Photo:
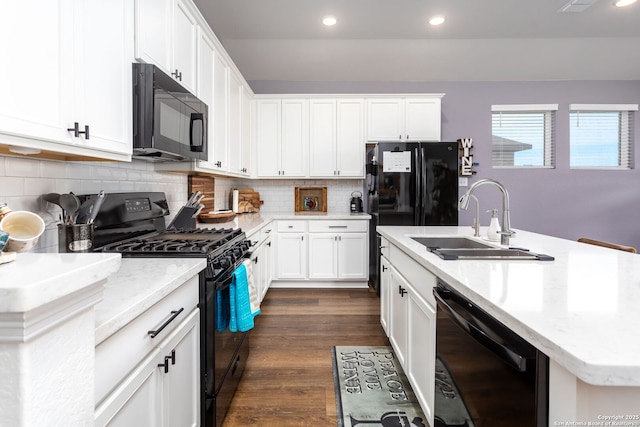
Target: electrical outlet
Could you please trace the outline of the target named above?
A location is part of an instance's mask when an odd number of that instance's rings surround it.
[[[468,185],[468,178],[466,177],[459,177],[458,181],[458,185],[461,187],[467,187]]]

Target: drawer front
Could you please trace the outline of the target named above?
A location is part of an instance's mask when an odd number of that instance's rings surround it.
[[[288,232],[306,232],[307,221],[299,220],[278,220],[277,223],[277,230],[279,233]]]
[[[95,350],[96,394],[96,404],[100,403],[125,377],[130,372],[182,322],[198,305],[198,276],[194,276],[182,285],[106,340],[98,345]],[[166,322],[168,324],[152,339],[149,331],[157,330],[163,326]],[[178,314],[173,315],[171,311],[178,311],[184,309]]]
[[[309,232],[329,232],[333,233],[352,232],[368,232],[368,221],[362,220],[309,220]]]
[[[270,224],[262,229],[260,232],[260,241],[264,241],[270,237],[273,233],[273,225]]]

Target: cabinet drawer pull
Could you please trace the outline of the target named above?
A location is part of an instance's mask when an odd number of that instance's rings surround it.
[[[167,326],[185,309],[183,308],[178,309],[180,310],[175,311],[171,311],[171,315],[168,320],[157,329],[155,330],[150,330],[148,331],[148,335],[152,338],[154,338]]]
[[[327,227],[330,228],[334,228],[334,229],[336,228],[345,229],[349,227],[346,225],[331,225]]]
[[[388,268],[384,265],[382,265],[382,272],[385,272],[387,269]]]

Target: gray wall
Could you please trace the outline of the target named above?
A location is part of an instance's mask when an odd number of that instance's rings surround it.
[[[574,240],[582,236],[640,247],[640,154],[637,146],[640,127],[640,114],[635,114],[634,168],[626,171],[602,170],[569,170],[569,146],[568,109],[570,103],[640,103],[640,80],[630,81],[493,82],[446,82],[440,83],[418,82],[401,83],[381,82],[307,82],[249,81],[256,94],[315,93],[445,93],[442,105],[442,140],[455,140],[465,137],[474,138],[474,160],[480,163],[470,183],[479,178],[494,178],[503,183],[510,192],[512,227],[519,228]],[[556,119],[556,167],[552,169],[505,170],[491,168],[491,130],[490,117],[492,104],[543,104],[559,104]],[[502,207],[498,190],[484,185],[476,191],[480,201],[482,226],[488,225],[489,216],[484,210]],[[462,212],[460,218],[461,225],[471,224],[471,212]]]

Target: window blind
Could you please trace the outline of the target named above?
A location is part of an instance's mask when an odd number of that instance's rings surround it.
[[[555,113],[556,105],[511,105],[509,106],[492,106],[492,166],[497,168],[538,167],[553,167],[555,159],[554,151],[555,131]]]
[[[570,108],[570,168],[611,168],[630,169],[632,165],[633,118],[633,111],[637,110],[637,105],[595,105],[573,104]]]

